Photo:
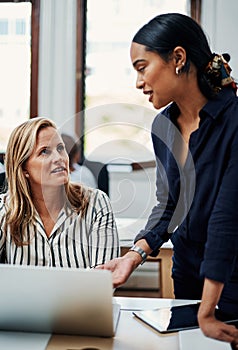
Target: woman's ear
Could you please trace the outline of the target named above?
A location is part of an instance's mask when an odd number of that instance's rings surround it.
[[[25,177],[29,178],[29,174],[27,170],[23,169],[23,173]]]
[[[173,53],[173,57],[175,69],[175,73],[178,77],[181,74],[186,63],[186,52],[183,47],[179,46],[178,46],[174,49]]]
[[[186,51],[183,47],[179,46],[177,46],[173,51],[173,56],[176,66],[184,66],[186,62]]]

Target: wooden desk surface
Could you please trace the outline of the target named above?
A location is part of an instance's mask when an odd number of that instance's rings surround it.
[[[185,304],[198,301],[168,299],[154,298],[132,298],[117,297],[113,298],[121,305],[121,315],[115,337],[111,338],[90,337],[57,335],[38,333],[0,331],[0,349],[15,350],[95,350],[165,350],[189,350],[193,349],[214,350],[230,350],[229,343],[220,342],[206,337],[201,333],[200,329],[191,330],[163,335],[158,332],[133,316],[132,310],[152,309],[159,307],[165,307]]]
[[[160,348],[164,350],[179,350],[178,337],[176,333],[165,336],[161,335],[150,327],[140,321],[133,316],[131,311],[121,311],[120,319],[117,330],[116,336],[113,338],[85,337],[54,335],[50,340],[46,350],[84,350],[147,350],[157,350]]]
[[[187,302],[185,301],[171,300],[167,299],[145,298],[130,298],[116,297],[116,301],[120,303],[122,308],[120,317],[115,337],[113,338],[87,337],[68,336],[60,335],[53,335],[49,342],[46,350],[125,350],[143,350],[147,349],[152,350],[156,350],[160,349],[165,350],[179,350],[179,344],[178,333],[173,333],[165,335],[161,334],[132,315],[132,310],[137,310],[145,308],[151,308],[182,304]]]

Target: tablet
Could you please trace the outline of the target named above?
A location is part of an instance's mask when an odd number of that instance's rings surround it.
[[[166,333],[178,331],[195,328],[198,328],[197,314],[200,303],[195,303],[193,304],[188,304],[179,306],[175,306],[163,308],[159,308],[151,310],[135,311],[133,313],[135,316],[161,333]],[[227,323],[238,324],[238,318],[235,318],[230,315],[224,313],[220,310],[216,308],[215,313],[216,318],[222,321]]]

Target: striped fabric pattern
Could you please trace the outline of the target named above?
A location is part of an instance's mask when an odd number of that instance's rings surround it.
[[[6,263],[24,265],[35,265],[53,267],[67,267],[82,268],[93,267],[97,265],[102,264],[111,259],[119,256],[119,241],[118,234],[110,202],[108,196],[103,192],[95,188],[91,193],[89,205],[85,215],[82,219],[79,214],[68,208],[63,208],[51,233],[50,237],[47,237],[41,220],[39,216],[36,217],[36,225],[31,225],[27,227],[26,237],[30,240],[30,244],[19,247],[18,248],[12,240],[8,229],[6,235],[3,231],[5,216],[4,194],[0,196],[0,255],[5,249]]]

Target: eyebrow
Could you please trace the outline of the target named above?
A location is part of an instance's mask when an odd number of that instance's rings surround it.
[[[43,146],[38,146],[40,147],[36,148],[36,152],[40,151],[47,148],[47,149],[51,147],[45,145],[41,145]]]
[[[137,59],[137,60],[133,62],[133,67],[136,67],[137,64],[142,62],[146,62],[145,61],[144,59]]]

